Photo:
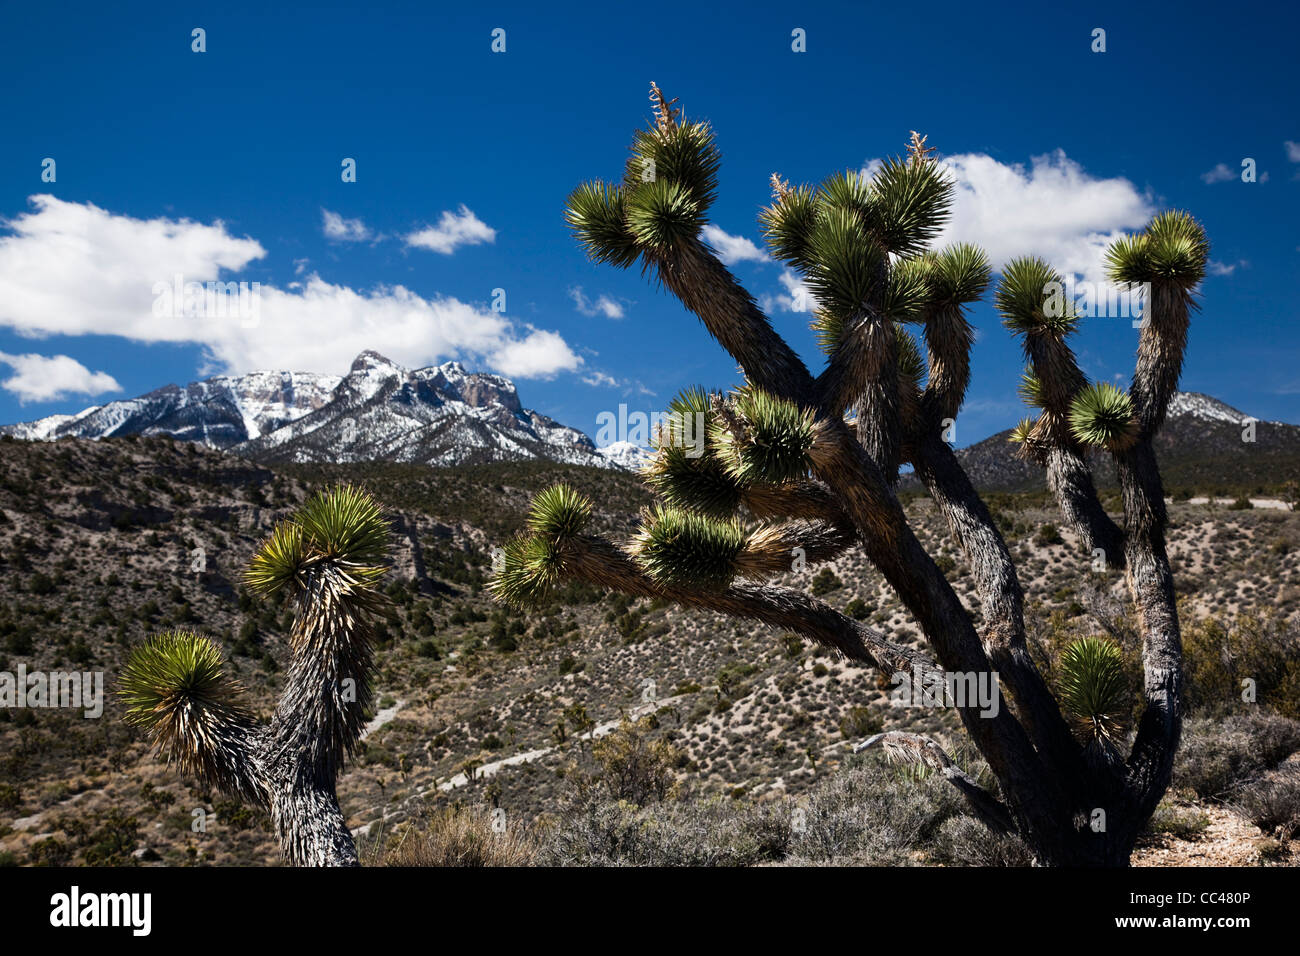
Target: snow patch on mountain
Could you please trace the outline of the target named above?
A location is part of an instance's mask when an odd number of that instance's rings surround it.
[[[1223,402],[1205,394],[1194,392],[1175,392],[1169,401],[1168,416],[1188,416],[1211,421],[1222,421],[1238,424],[1242,423],[1248,416]]]
[[[649,450],[630,441],[618,441],[597,449],[598,453],[606,458],[612,463],[625,470],[638,472],[651,456]]]
[[[117,435],[166,435],[266,461],[323,462],[397,461],[444,465],[537,459],[616,469],[625,467],[623,455],[602,455],[587,435],[522,406],[515,384],[500,375],[468,372],[458,361],[410,371],[372,350],[358,356],[345,376],[283,371],[259,371],[240,376],[218,376],[184,386],[168,385],[140,397],[91,407],[76,415],[60,415],[0,428],[0,432],[30,440],[52,440],[65,437],[99,438]]]

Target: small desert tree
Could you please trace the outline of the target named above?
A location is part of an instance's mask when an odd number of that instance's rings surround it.
[[[241,688],[226,672],[220,651],[207,637],[186,631],[155,635],[132,653],[119,683],[128,722],[146,728],[159,749],[186,774],[269,811],[286,860],[294,865],[356,866],[358,854],[336,799],[335,783],[345,757],[357,744],[371,700],[371,618],[382,600],[375,587],[384,573],[390,528],[371,496],[353,487],[341,487],[313,496],[297,514],[277,526],[251,561],[245,576],[250,588],[266,596],[287,595],[293,606],[292,658],[283,693],[269,724],[260,724],[240,700]]]
[[[870,739],[892,753],[931,765],[958,787],[988,826],[1020,834],[1043,864],[1125,864],[1138,834],[1168,785],[1180,732],[1181,644],[1165,536],[1165,506],[1152,444],[1178,380],[1194,290],[1202,277],[1208,249],[1201,226],[1182,212],[1161,213],[1141,233],[1115,241],[1107,252],[1113,282],[1149,284],[1133,384],[1128,391],[1087,383],[1067,342],[1078,320],[1057,273],[1039,258],[1018,259],[1005,267],[994,299],[1007,327],[1021,339],[1029,365],[1023,389],[1040,414],[1015,430],[1023,454],[1042,466],[1070,529],[1082,540],[1090,563],[1125,569],[1142,624],[1145,706],[1131,746],[1111,713],[1070,712],[1070,706],[1114,708],[1114,654],[1103,647],[1078,647],[1064,664],[1069,687],[1060,704],[1027,652],[1022,592],[1007,545],[945,438],[965,398],[973,333],[965,310],[984,293],[992,274],[985,253],[969,244],[931,250],[947,216],[953,184],[915,132],[907,156],[885,161],[873,175],[840,172],[817,186],[792,186],[773,175],[774,200],[759,216],[770,252],[803,276],[827,362],[815,378],[701,237],[721,160],[708,124],[685,121],[652,83],[653,123],[635,134],[622,182],[582,184],[568,199],[567,219],[592,259],[625,268],[638,262],[697,316],[743,369],[745,385],[727,397],[692,388],[676,398],[645,477],[662,502],[644,515],[639,533],[622,547],[588,532],[591,503],[562,485],[535,499],[526,533],[510,543],[493,589],[505,600],[527,604],[563,577],[754,620],[799,633],[847,657],[892,672],[922,671],[926,683],[995,671],[1011,705],[985,717],[975,702],[957,706],[962,723],[996,778],[998,793],[981,788],[931,739],[895,732]],[[914,615],[935,657],[902,646],[801,590],[776,585],[775,576],[832,559],[856,543]],[[911,463],[968,559],[981,602],[978,627],[910,527],[894,491],[901,465]],[[1126,513],[1122,529],[1105,512],[1094,489],[1086,454],[1102,448],[1116,463]]]

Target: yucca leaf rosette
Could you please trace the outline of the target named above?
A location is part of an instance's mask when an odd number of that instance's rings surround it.
[[[968,243],[958,243],[933,255],[932,266],[929,272],[932,302],[937,306],[966,304],[978,300],[986,290],[991,276],[991,268],[987,255],[981,247]]]
[[[651,578],[662,583],[703,587],[727,587],[737,574],[736,561],[745,545],[747,535],[735,519],[722,521],[679,509],[658,506],[647,513],[635,541],[635,559]]]
[[[347,485],[314,494],[294,516],[278,525],[253,557],[245,574],[245,582],[255,592],[268,595],[287,589],[296,594],[306,583],[306,577],[312,568],[323,563],[331,563],[343,572],[356,592],[371,589],[386,570],[383,564],[387,551],[390,527],[379,506],[368,492],[355,486]]]
[[[636,239],[627,226],[625,193],[619,186],[596,181],[582,184],[570,194],[566,203],[565,218],[579,241],[593,261],[627,268],[637,260],[639,254]]]
[[[669,403],[666,418],[655,437],[655,451],[643,470],[645,481],[671,506],[687,509],[721,518],[733,514],[739,506],[745,483],[730,471],[718,453],[718,447],[712,436],[715,431],[714,393],[697,386],[683,390]]]
[[[744,387],[738,391],[725,416],[717,416],[709,436],[730,475],[742,486],[753,484],[778,484],[803,478],[810,467],[809,455],[822,430],[811,411],[752,387]]]
[[[490,592],[507,603],[525,607],[534,606],[543,600],[561,577],[565,544],[583,533],[591,516],[591,501],[568,485],[558,484],[549,487],[534,497],[526,523],[527,531],[508,542],[504,548],[503,562],[488,585]]]
[[[1187,290],[1204,279],[1209,250],[1209,243],[1203,228],[1190,214],[1179,210],[1169,210],[1156,215],[1142,233],[1123,237],[1111,244],[1106,253],[1107,276],[1115,283],[1168,283]]]
[[[131,652],[119,681],[118,693],[125,707],[125,722],[145,729],[162,754],[179,764],[181,770],[214,784],[226,786],[242,753],[233,746],[239,734],[252,725],[252,717],[243,704],[241,685],[227,674],[221,652],[209,638],[190,631],[169,631],[152,636]]]
[[[1122,451],[1132,446],[1138,436],[1138,424],[1129,394],[1110,383],[1096,383],[1080,391],[1072,401],[1069,416],[1071,432],[1079,442],[1103,447],[1114,452]]]
[[[1059,689],[1063,707],[1070,716],[1080,739],[1117,745],[1123,741],[1125,719],[1128,713],[1129,693],[1124,673],[1123,652],[1113,640],[1097,637],[1086,637],[1070,643],[1061,654]]]
[[[1017,335],[1026,336],[1047,335],[1062,338],[1073,332],[1077,325],[1077,316],[1073,304],[1066,295],[1063,276],[1043,260],[1035,257],[1023,257],[1011,261],[1004,267],[1001,280],[995,293],[995,305],[1003,317],[1004,326]]]

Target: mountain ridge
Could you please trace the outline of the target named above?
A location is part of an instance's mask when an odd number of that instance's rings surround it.
[[[587,435],[523,406],[513,381],[497,374],[468,371],[457,361],[410,370],[371,350],[360,353],[345,376],[306,372],[258,371],[239,376],[216,376],[181,386],[169,384],[137,397],[92,406],[74,415],[59,415],[0,427],[0,434],[33,441],[68,437],[95,439],[125,435],[166,436],[266,462],[351,462],[373,460],[423,463],[436,466],[536,459],[627,470],[631,456],[621,447],[603,455]]]
[[[648,453],[629,441],[598,448],[585,433],[523,406],[514,382],[498,374],[468,371],[456,360],[411,371],[373,350],[360,352],[345,375],[270,370],[215,376],[183,386],[169,384],[138,397],[88,407],[80,412],[0,427],[0,434],[31,440],[157,435],[193,442],[269,464],[348,463],[383,461],[441,466],[535,460],[636,472]],[[1187,391],[1173,395],[1166,424],[1155,440],[1166,484],[1269,483],[1300,470],[1300,425],[1256,420],[1209,394]],[[1017,457],[1007,429],[955,451],[975,486],[983,490],[1035,490],[1044,487],[1042,469]],[[1100,486],[1113,485],[1113,465],[1106,455],[1092,454],[1094,477]],[[899,482],[903,489],[919,488],[916,477],[906,473]],[[1249,421],[1255,421],[1255,442],[1242,440]]]

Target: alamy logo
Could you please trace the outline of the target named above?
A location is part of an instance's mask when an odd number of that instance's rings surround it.
[[[103,714],[103,672],[28,672],[25,665],[20,662],[16,674],[6,671],[0,672],[0,708],[61,708],[84,709],[83,717],[94,720]]]
[[[618,442],[628,442],[643,447],[649,444],[652,438],[661,443],[684,448],[686,457],[695,458],[703,455],[706,441],[707,421],[705,413],[701,411],[690,414],[634,411],[629,413],[627,404],[619,404],[617,415],[611,411],[600,412],[597,416],[596,444],[601,447]]]
[[[894,687],[890,694],[890,705],[896,707],[980,707],[980,716],[986,718],[996,717],[1000,710],[1000,688],[997,672],[954,672],[924,671],[916,666],[911,673],[896,672],[891,681]]]
[[[183,275],[176,274],[172,282],[158,281],[151,287],[154,298],[152,310],[154,316],[160,318],[238,318],[243,328],[256,328],[260,323],[260,282],[184,281]]]
[[[68,893],[55,893],[50,900],[52,908],[50,916],[50,926],[62,928],[93,927],[130,927],[134,936],[148,936],[151,931],[151,893],[82,893],[77,885],[73,885]]]
[[[1145,328],[1147,307],[1150,300],[1151,283],[1115,283],[1086,281],[1076,282],[1073,275],[1067,274],[1063,282],[1053,281],[1046,284],[1043,289],[1044,296],[1043,311],[1046,316],[1056,318],[1071,314],[1083,317],[1132,318],[1134,328]]]

